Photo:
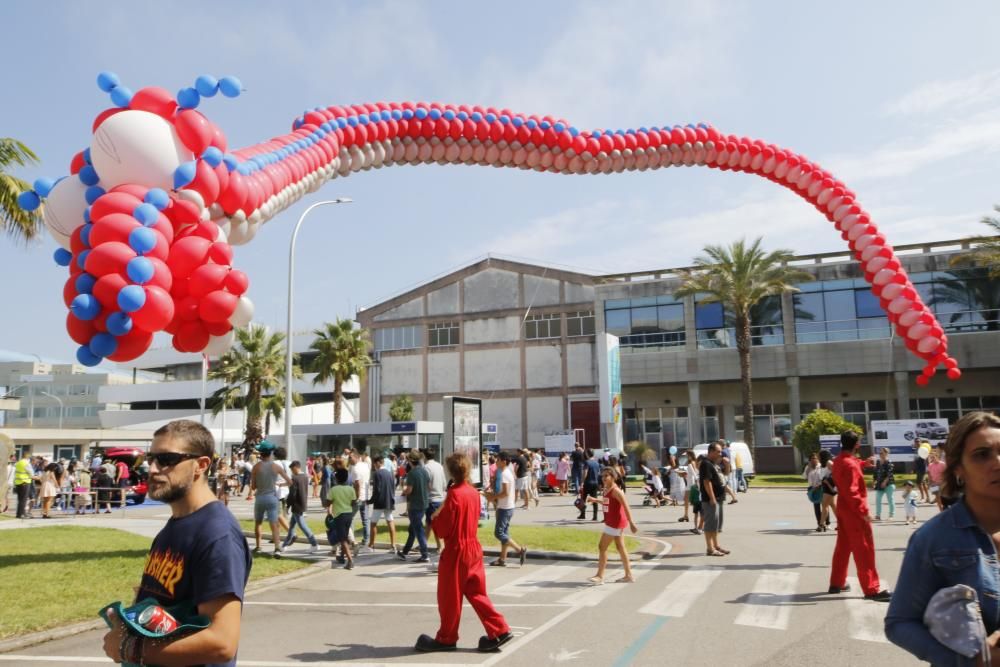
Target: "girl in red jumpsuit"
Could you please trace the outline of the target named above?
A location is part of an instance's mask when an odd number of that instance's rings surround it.
[[[468,479],[471,463],[463,453],[454,453],[446,459],[446,467],[452,482],[443,504],[432,517],[433,531],[444,541],[445,546],[439,560],[437,597],[441,624],[436,636],[421,635],[416,642],[416,650],[426,652],[455,650],[457,643],[464,595],[479,617],[488,634],[479,639],[478,651],[491,653],[513,638],[509,626],[502,615],[493,606],[487,595],[482,550],[477,534],[480,506],[479,492],[469,484]]]

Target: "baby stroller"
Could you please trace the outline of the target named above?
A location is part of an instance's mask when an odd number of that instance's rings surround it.
[[[662,480],[662,475],[647,468],[643,468],[647,471],[644,477],[644,483],[643,490],[646,494],[643,499],[642,506],[647,506],[654,505],[658,507],[662,505],[665,495]],[[660,484],[656,484],[654,481],[658,475],[660,478]]]

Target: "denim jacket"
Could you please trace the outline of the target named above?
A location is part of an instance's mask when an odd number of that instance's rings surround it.
[[[924,612],[930,599],[937,590],[964,583],[977,591],[984,624],[989,635],[1000,627],[1000,566],[996,549],[991,537],[979,528],[963,500],[930,520],[911,536],[885,621],[885,633],[889,640],[921,659],[936,665],[972,666],[976,658],[969,659],[952,651],[934,639],[923,623]]]

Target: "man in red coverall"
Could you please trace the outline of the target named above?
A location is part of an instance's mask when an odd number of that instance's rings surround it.
[[[495,609],[487,596],[482,548],[477,537],[478,522],[480,514],[480,499],[478,491],[469,484],[468,479],[472,464],[464,453],[454,453],[446,459],[446,468],[452,482],[442,505],[431,518],[434,532],[444,540],[445,546],[439,560],[437,596],[441,623],[435,638],[421,634],[416,643],[416,650],[424,652],[456,650],[462,608],[462,597],[466,597],[486,629],[487,635],[480,638],[478,648],[479,652],[494,652],[513,638],[509,626],[502,615]]]
[[[875,565],[874,543],[865,482],[862,471],[863,462],[855,456],[860,437],[854,431],[846,431],[841,434],[841,452],[833,461],[832,477],[838,492],[836,508],[838,523],[837,539],[832,564],[829,593],[835,594],[851,590],[846,581],[848,569],[849,557],[853,555],[859,579],[865,599],[883,602],[888,602],[892,596],[888,590],[880,589],[880,580]]]

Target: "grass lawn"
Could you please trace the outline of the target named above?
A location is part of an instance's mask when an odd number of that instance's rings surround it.
[[[798,475],[759,474],[755,476],[751,483],[751,488],[793,488],[800,487],[804,489],[806,485],[806,480]],[[915,481],[915,474],[895,473],[894,476],[897,488],[901,487],[903,482],[908,480]],[[871,475],[865,475],[866,483],[870,489],[873,479]]]
[[[592,554],[598,553],[599,532],[575,528],[536,526],[538,525],[520,526],[515,523],[511,527],[511,535],[514,540],[530,549],[546,551],[557,551]],[[482,522],[478,531],[478,538],[484,547],[499,547],[499,543],[493,535],[494,524],[492,519]],[[397,544],[402,545],[405,541],[409,524],[405,519],[396,519]],[[311,530],[319,536],[325,536],[326,532],[323,518],[309,518],[307,522]],[[379,526],[378,542],[388,541],[388,531],[383,521]],[[638,549],[641,541],[633,537],[626,537],[626,546],[631,551]],[[245,530],[253,531],[253,520],[240,520]],[[361,522],[355,522],[355,531],[361,531]],[[269,531],[265,523],[263,537],[267,539]]]
[[[115,600],[131,600],[134,595],[133,588],[138,585],[151,539],[114,529],[65,526],[4,530],[0,545],[0,601],[0,639],[53,627],[97,618],[99,607]],[[305,567],[306,563],[263,557],[255,560],[251,573],[251,581]]]

